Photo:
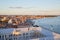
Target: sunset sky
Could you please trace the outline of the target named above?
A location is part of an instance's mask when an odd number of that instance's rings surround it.
[[[30,15],[28,14],[33,15],[60,15],[60,0],[0,0],[0,16],[2,14],[3,15],[7,14],[6,15],[12,14],[10,15],[16,15],[14,14],[19,15],[28,15],[26,14]]]

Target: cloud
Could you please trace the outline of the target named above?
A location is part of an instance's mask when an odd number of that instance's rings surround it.
[[[19,9],[24,7],[10,7],[8,8],[15,9]]]

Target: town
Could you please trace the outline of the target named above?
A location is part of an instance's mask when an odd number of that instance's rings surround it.
[[[23,26],[24,27],[28,26],[32,26],[33,24],[34,23],[30,20],[37,19],[48,17],[57,17],[55,16],[42,15],[0,15],[0,28],[17,28]]]

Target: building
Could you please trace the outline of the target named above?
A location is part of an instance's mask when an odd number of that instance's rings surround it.
[[[9,28],[9,29],[0,29],[0,40],[28,40],[28,39],[31,39],[35,37],[35,35],[37,35],[38,38],[38,34],[36,34],[37,32],[36,30],[38,30],[38,28],[34,28],[34,27],[32,27],[28,30],[28,28]],[[39,34],[40,35],[40,37],[45,37],[45,35],[42,34]],[[24,29],[24,30],[23,29]],[[39,32],[40,33],[40,32]],[[35,34],[35,35],[34,35]]]

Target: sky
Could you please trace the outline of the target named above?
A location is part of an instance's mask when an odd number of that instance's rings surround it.
[[[0,0],[0,14],[4,14],[2,15],[6,14],[10,15],[9,14],[15,15],[14,14],[18,15],[16,14],[20,15],[19,14],[25,15],[26,14],[39,15],[60,15],[60,0]]]

